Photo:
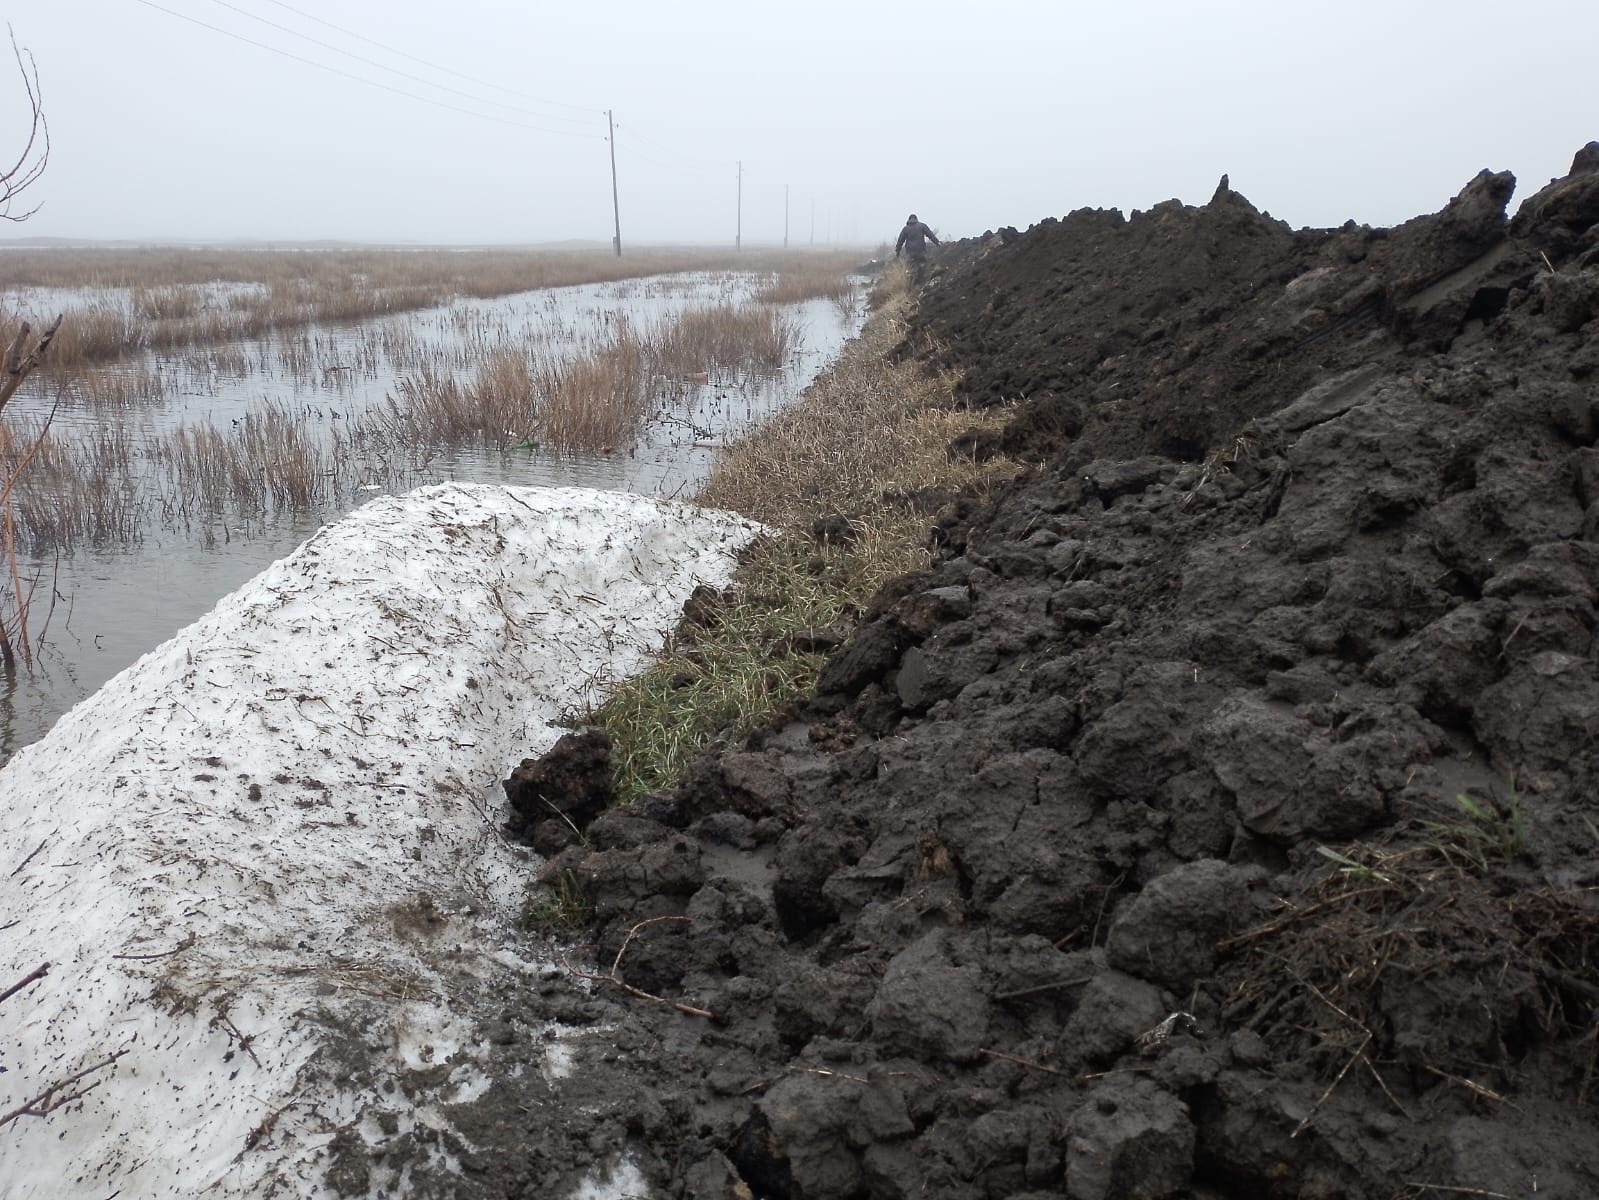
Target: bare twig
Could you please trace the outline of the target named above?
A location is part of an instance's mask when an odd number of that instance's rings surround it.
[[[11,40],[13,52],[28,97],[29,131],[18,159],[8,168],[0,172],[0,219],[19,223],[26,220],[38,207],[16,215],[10,213],[11,203],[41,177],[48,163],[50,146],[48,128],[43,109],[42,90],[39,84],[37,69],[31,53],[20,50],[12,33]]]
[[[1296,973],[1295,978],[1305,986],[1326,1006],[1341,1017],[1348,1021],[1358,1029],[1365,1033],[1367,1041],[1371,1040],[1372,1034],[1363,1024],[1328,998],[1324,992],[1313,983],[1306,979],[1300,978]]]
[[[1296,922],[1307,918],[1352,898],[1392,890],[1384,885],[1347,892],[1302,909],[1296,909],[1266,924],[1215,943],[1217,951],[1224,951],[1257,939],[1269,936]]]
[[[30,373],[42,363],[64,319],[64,314],[60,314],[40,336],[38,342],[24,354],[26,340],[31,332],[31,325],[24,320],[5,356],[3,370],[0,374],[0,409],[9,401]],[[0,191],[5,186],[0,182]]]
[[[1368,1032],[1359,1046],[1298,1125],[1290,1135],[1291,1139],[1296,1138],[1309,1126],[1322,1105],[1330,1096],[1357,1060],[1363,1060],[1366,1047],[1372,1039],[1372,1035]]]
[[[1065,1078],[1074,1078],[1071,1074],[1042,1064],[989,1049],[985,1048],[978,1050],[981,1055],[1008,1062],[1033,1070]]]
[[[50,963],[44,963],[18,982],[0,993],[0,1003],[4,1001],[48,974],[50,967]]]
[[[100,1084],[104,1080],[97,1080],[82,1087],[73,1086],[88,1076],[113,1064],[129,1051],[125,1048],[114,1052],[102,1059],[49,1086],[19,1106],[0,1116],[0,1127],[23,1116],[45,1117],[56,1110],[81,1098]]]
[[[1514,1200],[1511,1196],[1504,1193],[1482,1189],[1425,1183],[1412,1181],[1406,1181],[1403,1186],[1429,1191],[1460,1195],[1493,1198],[1493,1200]]]
[[[1363,1055],[1365,1065],[1389,1100],[1398,1111],[1402,1115],[1408,1120],[1413,1122],[1414,1118],[1406,1108],[1397,1100],[1369,1056]]]
[[[44,848],[48,839],[41,841],[37,847],[12,870],[11,877],[18,875]]]
[[[823,1077],[838,1078],[865,1085],[870,1085],[870,1080],[864,1077],[821,1068],[790,1066],[785,1069],[791,1073],[806,1073]]]
[[[1423,1069],[1432,1074],[1447,1081],[1455,1083],[1484,1098],[1507,1106],[1517,1111],[1521,1111],[1517,1105],[1492,1090],[1470,1080],[1424,1064]]]
[[[642,990],[627,983],[621,978],[620,969],[624,956],[632,941],[646,927],[665,922],[690,923],[693,919],[686,916],[669,915],[649,919],[636,924],[628,930],[608,972],[602,973],[586,971],[573,965],[563,953],[562,964],[576,977],[600,983],[608,983],[635,997],[667,1006],[685,1014],[716,1021],[715,1015],[707,1010],[667,999]]]
[[[137,961],[152,961],[172,956],[191,948],[197,941],[197,935],[191,932],[176,947],[165,951],[146,954],[116,954],[109,956],[113,959]]]
[[[245,1051],[259,1069],[263,1065],[253,1049],[253,1042],[256,1035],[244,1035],[228,1015],[222,1014],[217,1018],[218,1022],[238,1043],[241,1049]]]
[[[1095,977],[1091,975],[1059,980],[1003,993],[996,994],[993,998],[998,1001],[1021,998],[1049,991],[1072,987],[1088,983]]]

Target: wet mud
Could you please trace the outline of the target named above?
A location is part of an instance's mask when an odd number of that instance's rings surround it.
[[[698,762],[677,793],[597,815],[545,868],[582,886],[592,930],[593,996],[567,1004],[597,1030],[574,1070],[536,1110],[506,1111],[467,1185],[483,1196],[544,1196],[625,1158],[654,1195],[678,1197],[1218,1200],[1599,1195],[1599,642],[1599,145],[1588,146],[1570,173],[1506,213],[1514,179],[1484,171],[1438,213],[1390,230],[1291,231],[1223,184],[1204,207],[1168,203],[1130,217],[1094,210],[952,246],[937,261],[904,354],[934,343],[972,405],[1024,401],[996,445],[974,436],[958,453],[1006,452],[1036,465],[990,502],[945,511],[934,530],[937,564],[888,588],[829,662],[815,698],[781,724]]]

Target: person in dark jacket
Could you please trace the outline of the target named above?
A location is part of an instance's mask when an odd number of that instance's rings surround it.
[[[896,242],[895,253],[897,259],[904,252],[908,252],[910,271],[917,286],[924,282],[927,244],[940,245],[939,240],[929,226],[919,220],[915,213],[911,213]]]

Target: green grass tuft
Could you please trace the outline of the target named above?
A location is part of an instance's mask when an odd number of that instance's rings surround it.
[[[562,871],[552,883],[538,885],[530,892],[518,922],[522,929],[529,932],[553,935],[569,935],[588,927],[592,917],[592,907],[575,875],[570,871]]]
[[[1436,840],[1435,848],[1452,863],[1463,862],[1479,871],[1486,871],[1491,864],[1510,862],[1525,855],[1528,850],[1527,832],[1521,809],[1521,802],[1513,775],[1509,781],[1508,796],[1504,801],[1493,799],[1484,801],[1463,793],[1455,796],[1455,803],[1467,820],[1458,823],[1428,822],[1424,826]]]

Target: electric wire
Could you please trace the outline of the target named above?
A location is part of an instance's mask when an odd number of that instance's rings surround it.
[[[575,104],[533,96],[453,69],[395,48],[375,39],[315,15],[282,0],[267,0],[272,4],[353,38],[375,46],[387,52],[478,85],[504,92],[530,102],[571,109],[587,113],[593,111],[591,106]]]
[[[584,118],[548,113],[540,113],[430,80],[425,77],[390,66],[377,60],[340,47],[250,11],[226,0],[211,0],[219,6],[283,32],[310,42],[315,45],[409,80],[459,96],[480,104],[492,105],[541,120],[574,123],[584,122]]]
[[[268,44],[166,7],[151,0],[135,0],[140,4],[228,37],[344,78],[443,109],[478,118],[523,129],[560,136],[576,137],[585,140],[604,139],[600,134],[585,134],[572,130],[554,129],[488,113],[480,112],[404,90],[376,80],[369,79]]]

